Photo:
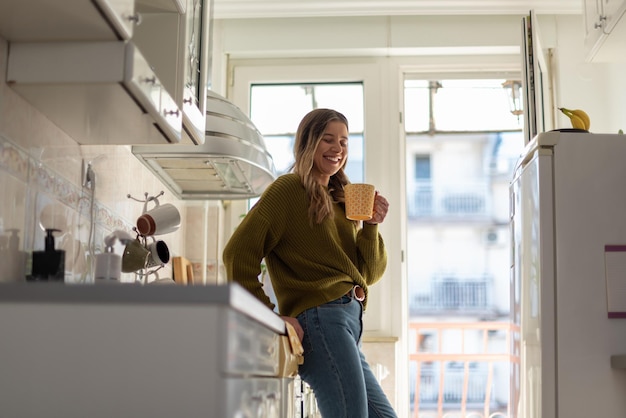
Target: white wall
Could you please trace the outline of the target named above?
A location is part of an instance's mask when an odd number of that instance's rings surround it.
[[[400,16],[270,19],[238,19],[219,21],[215,28],[221,38],[221,52],[226,52],[233,58],[301,57],[308,56],[371,56],[440,54],[444,52],[480,52],[483,47],[493,51],[510,52],[519,48],[520,16],[504,16]]]
[[[554,48],[555,60],[554,74],[557,89],[556,102],[556,107],[580,108],[585,110],[591,117],[591,132],[598,133],[616,133],[620,128],[626,130],[626,81],[624,75],[626,71],[626,63],[585,63],[584,36],[582,16],[573,15],[571,16],[541,16],[539,20],[542,34],[550,32],[550,36],[544,36],[543,48]],[[569,122],[565,116],[558,114],[556,127],[563,128],[570,127]],[[626,43],[623,48],[626,52]]]

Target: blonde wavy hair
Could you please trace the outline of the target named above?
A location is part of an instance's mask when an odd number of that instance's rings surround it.
[[[329,122],[336,121],[343,123],[348,128],[347,118],[339,112],[331,109],[320,108],[310,112],[302,119],[297,130],[294,145],[294,152],[295,162],[292,169],[294,173],[298,174],[309,198],[310,203],[308,212],[311,223],[321,224],[327,217],[334,215],[333,202],[345,202],[343,185],[350,183],[348,178],[344,171],[347,160],[347,155],[342,166],[337,173],[330,177],[328,189],[318,183],[311,173],[313,169],[315,152]]]

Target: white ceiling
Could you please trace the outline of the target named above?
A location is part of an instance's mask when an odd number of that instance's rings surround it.
[[[356,16],[439,15],[505,15],[512,14],[521,15],[528,14],[529,10],[534,9],[537,14],[582,14],[582,0],[214,0],[214,19],[292,17]]]

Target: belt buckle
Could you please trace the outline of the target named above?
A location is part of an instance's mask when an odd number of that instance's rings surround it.
[[[360,302],[364,301],[365,297],[365,293],[363,288],[359,285],[355,285],[351,290],[351,294],[352,298]]]

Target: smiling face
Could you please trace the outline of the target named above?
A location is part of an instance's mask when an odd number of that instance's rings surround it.
[[[326,126],[322,137],[317,146],[314,156],[313,168],[311,174],[316,178],[317,182],[323,185],[328,185],[331,176],[335,174],[345,165],[348,154],[348,129],[346,125],[339,121],[330,121]]]

